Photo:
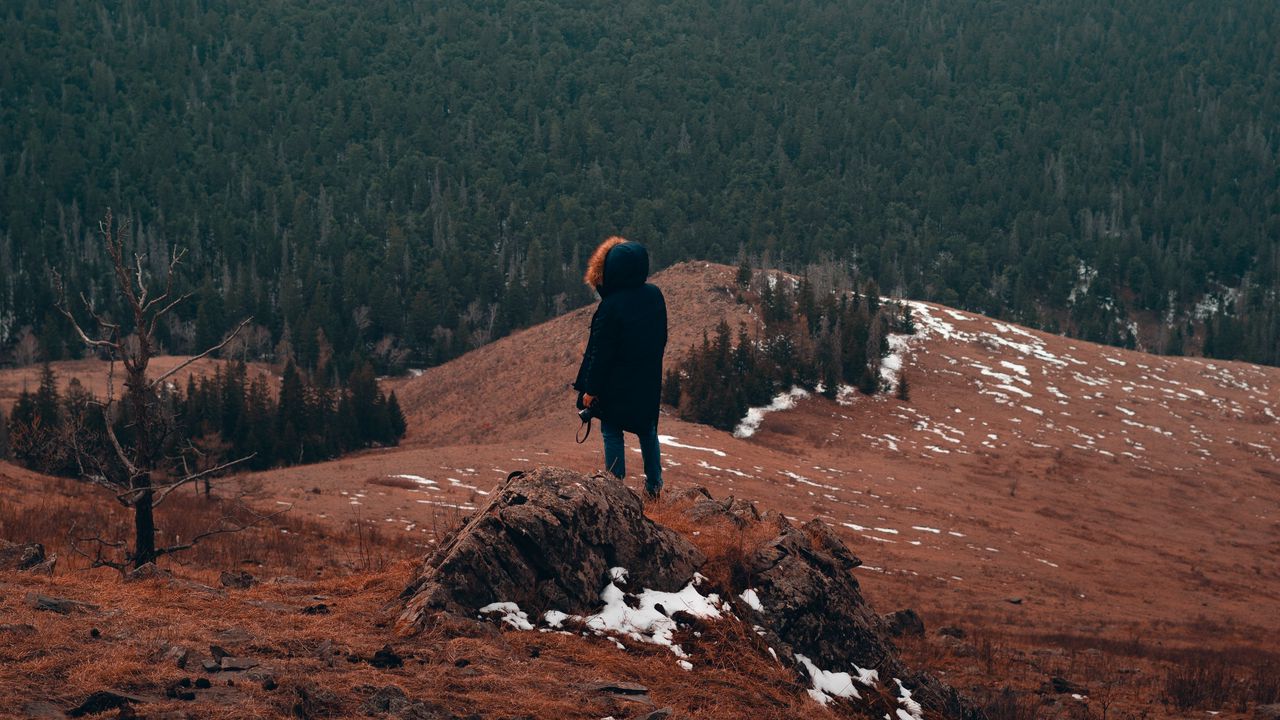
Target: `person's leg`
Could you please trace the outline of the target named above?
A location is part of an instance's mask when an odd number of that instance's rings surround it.
[[[646,433],[639,434],[640,445],[644,464],[644,470],[646,478],[646,492],[654,496],[659,494],[663,485],[660,449],[656,425]]]
[[[600,429],[603,440],[606,470],[620,479],[624,478],[626,474],[625,463],[625,448],[623,434],[621,429],[606,421],[601,418]]]

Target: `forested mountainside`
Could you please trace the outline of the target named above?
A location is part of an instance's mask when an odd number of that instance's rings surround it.
[[[163,269],[171,245],[190,250],[184,282],[197,296],[163,332],[169,352],[186,352],[219,338],[235,318],[256,318],[237,351],[250,359],[292,353],[305,368],[328,356],[346,371],[367,357],[383,370],[440,360],[590,299],[578,279],[585,251],[614,231],[648,243],[659,266],[692,257],[734,262],[741,252],[797,271],[814,262],[838,263],[894,292],[1107,342],[1280,363],[1280,137],[1280,4],[1267,0],[1230,3],[1078,0],[962,3],[802,0],[588,3],[261,0],[257,2],[5,2],[0,87],[0,341],[5,357],[64,356],[79,349],[53,311],[50,270],[121,317],[94,231],[106,206],[131,219],[134,242],[153,268]]]

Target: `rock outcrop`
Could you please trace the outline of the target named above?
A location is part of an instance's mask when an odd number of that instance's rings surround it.
[[[851,571],[862,563],[825,523],[816,519],[797,527],[780,515],[764,514],[758,522],[776,522],[778,535],[760,546],[746,558],[746,573],[759,609],[738,608],[751,615],[754,622],[765,629],[777,655],[794,660],[803,655],[819,669],[849,673],[852,666],[877,672],[881,685],[892,690],[899,681],[929,714],[961,720],[973,720],[983,716],[963,696],[930,674],[911,670],[901,662],[891,638],[893,629],[865,600]],[[749,514],[739,512],[731,514],[736,526]],[[710,517],[697,511],[698,503],[690,507],[690,516]]]
[[[397,625],[401,633],[412,633],[451,616],[473,616],[482,608],[497,603],[515,603],[524,613],[516,626],[528,629],[549,609],[585,616],[601,609],[603,588],[611,583],[610,568],[626,567],[629,586],[675,593],[687,584],[707,560],[688,539],[647,519],[639,497],[612,477],[584,475],[559,468],[541,468],[526,474],[514,473],[479,511],[423,564],[401,596],[404,605]],[[851,571],[862,563],[827,525],[816,519],[797,527],[777,513],[760,513],[751,503],[738,499],[714,500],[706,490],[698,487],[675,496],[670,502],[693,523],[711,528],[721,523],[746,536],[771,538],[745,549],[729,582],[742,587],[714,588],[721,597],[736,598],[733,608],[780,659],[794,666],[803,680],[815,674],[848,673],[866,683],[877,683],[877,696],[893,698],[884,709],[902,718],[926,716],[973,720],[983,716],[951,688],[930,675],[905,668],[892,641],[890,624],[867,604]],[[686,622],[678,611],[668,616],[678,624]]]
[[[589,476],[563,469],[548,467],[512,475],[494,492],[488,504],[479,510],[421,566],[414,580],[400,596],[406,603],[396,626],[401,633],[412,633],[424,628],[433,614],[442,611],[464,615],[495,602],[513,602],[532,616],[551,609],[586,615],[598,608],[601,589],[608,583],[611,567],[626,567],[632,584],[657,590],[678,591],[706,560],[688,540],[646,518],[640,498],[618,480],[604,475]]]

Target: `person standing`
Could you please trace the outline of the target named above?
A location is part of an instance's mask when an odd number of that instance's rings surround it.
[[[583,280],[599,294],[600,301],[592,318],[589,338],[573,388],[579,392],[578,408],[588,407],[601,422],[606,469],[620,479],[626,476],[624,431],[638,436],[644,466],[646,495],[650,500],[659,498],[663,484],[657,428],[659,410],[663,357],[667,340],[667,316],[665,300],[660,289],[648,282],[649,260],[645,245],[611,236],[598,246],[588,262]]]

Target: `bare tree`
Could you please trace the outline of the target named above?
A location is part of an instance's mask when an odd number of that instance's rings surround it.
[[[173,490],[218,474],[253,456],[240,458],[195,471],[173,463],[165,452],[175,430],[172,412],[165,406],[166,380],[188,366],[226,346],[252,319],[247,317],[219,343],[154,377],[148,375],[149,364],[158,348],[155,333],[163,319],[192,294],[175,292],[176,273],[185,253],[176,251],[170,255],[162,292],[153,295],[139,254],[127,259],[124,245],[129,221],[116,223],[109,208],[98,227],[115,275],[118,296],[132,316],[132,332],[126,336],[120,323],[112,321],[81,293],[80,298],[96,326],[94,334],[86,331],[66,304],[62,278],[54,273],[59,311],[68,319],[80,340],[95,353],[108,355],[110,362],[105,400],[94,402],[100,412],[108,451],[99,454],[73,441],[73,449],[85,477],[115,490],[118,501],[134,509],[134,549],[125,556],[137,568],[163,555],[190,547],[195,541],[169,547],[156,548],[154,510]],[[124,393],[118,401],[115,392],[116,363],[124,366]],[[95,563],[123,569],[124,563],[111,562],[99,555]],[[122,544],[99,540],[99,548],[123,549]],[[123,443],[115,425],[120,421],[128,432]],[[242,529],[234,527],[210,532],[207,536]]]

